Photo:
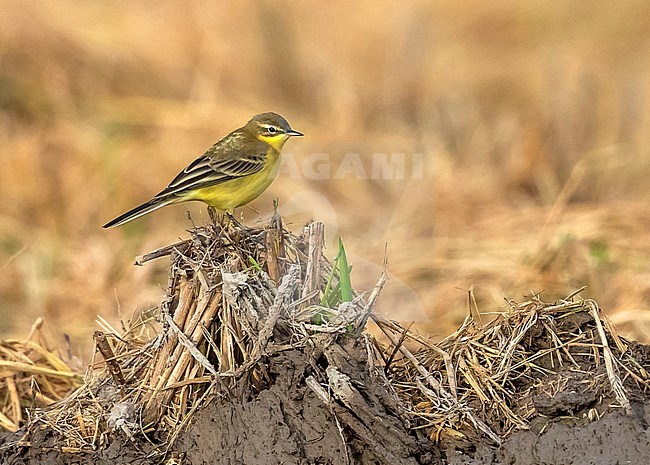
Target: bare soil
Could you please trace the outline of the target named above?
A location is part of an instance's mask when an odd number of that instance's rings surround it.
[[[307,351],[294,349],[278,353],[268,360],[268,372],[272,385],[252,398],[243,393],[224,397],[196,414],[191,425],[165,457],[161,457],[153,444],[116,434],[106,449],[91,453],[68,453],[54,430],[42,429],[31,435],[29,445],[16,444],[23,432],[3,436],[0,457],[2,464],[134,464],[181,463],[189,465],[210,464],[414,464],[486,465],[517,464],[648,464],[650,459],[650,397],[628,378],[625,385],[634,409],[634,415],[626,415],[615,403],[605,379],[600,383],[593,380],[607,376],[597,370],[593,373],[562,373],[561,379],[569,381],[557,386],[558,376],[549,376],[547,385],[540,385],[533,395],[537,413],[528,430],[515,432],[497,448],[487,439],[473,444],[448,442],[439,445],[410,433],[383,377],[369,370],[363,338]],[[348,417],[345,410],[326,405],[305,382],[308,376],[322,370],[323,366],[335,361],[338,369],[348,376],[362,398],[359,404],[349,406],[355,414]],[[630,348],[641,366],[649,366],[648,347],[632,343]],[[311,369],[320,364],[319,370]]]

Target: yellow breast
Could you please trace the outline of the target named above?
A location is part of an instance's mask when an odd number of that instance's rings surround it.
[[[265,167],[256,173],[208,187],[199,189],[190,193],[182,200],[199,200],[222,211],[232,212],[236,208],[252,201],[265,191],[275,178],[278,172],[280,155],[279,151],[272,149],[268,153]]]

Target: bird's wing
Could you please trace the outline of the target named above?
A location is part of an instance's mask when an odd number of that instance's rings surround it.
[[[203,155],[194,161],[171,181],[167,187],[155,197],[164,197],[173,196],[183,192],[207,187],[252,174],[260,171],[264,168],[266,160],[266,150],[261,146],[256,146],[252,149],[239,147],[236,140],[224,139],[214,145]]]

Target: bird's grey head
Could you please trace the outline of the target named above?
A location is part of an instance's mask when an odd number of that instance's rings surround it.
[[[247,123],[246,127],[258,134],[264,137],[272,137],[280,135],[289,136],[302,136],[303,134],[297,131],[293,130],[287,120],[277,113],[271,112],[267,112],[256,115]]]

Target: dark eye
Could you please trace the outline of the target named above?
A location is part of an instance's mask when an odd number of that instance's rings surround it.
[[[277,131],[277,129],[275,127],[271,126],[269,127],[268,128],[268,132],[272,134],[276,133]]]

